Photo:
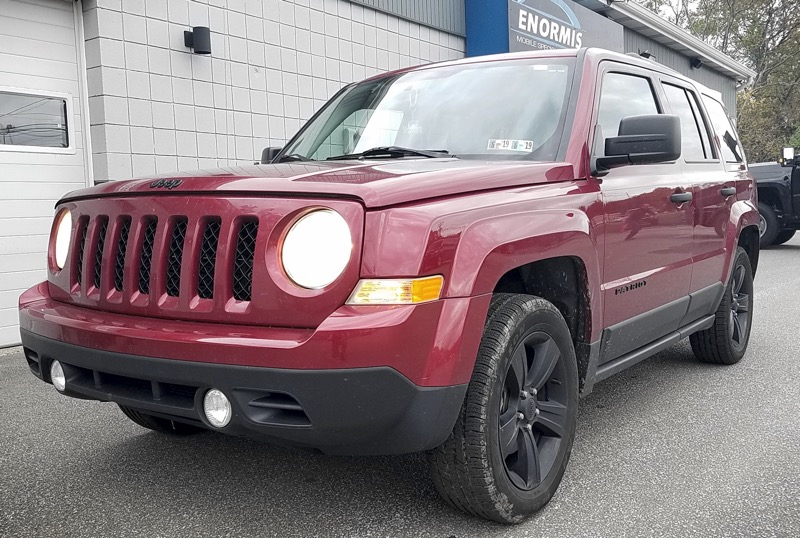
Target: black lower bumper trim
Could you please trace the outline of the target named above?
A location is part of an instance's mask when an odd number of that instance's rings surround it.
[[[319,370],[291,370],[224,365],[145,357],[104,351],[74,345],[51,339],[23,330],[22,339],[26,359],[33,373],[48,383],[50,363],[54,360],[61,361],[67,380],[66,396],[113,402],[158,416],[211,428],[202,415],[202,397],[208,388],[221,389],[233,403],[233,419],[227,427],[216,431],[319,450],[331,454],[363,455],[398,454],[428,450],[441,444],[451,431],[461,407],[467,386],[419,387],[390,367]]]

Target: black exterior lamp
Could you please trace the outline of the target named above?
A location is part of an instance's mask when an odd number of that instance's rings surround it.
[[[694,69],[700,69],[704,64],[703,60],[701,58],[697,57],[693,57],[691,58],[690,59],[690,66]]]
[[[192,27],[192,31],[184,31],[184,43],[187,48],[192,48],[195,54],[202,54],[204,55],[211,54],[211,43],[210,28],[202,26]]]

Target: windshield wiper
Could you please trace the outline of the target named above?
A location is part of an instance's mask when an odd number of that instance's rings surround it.
[[[415,157],[437,158],[452,157],[447,150],[422,150],[397,146],[378,146],[362,152],[331,157],[326,160],[345,160],[367,158],[392,158]]]

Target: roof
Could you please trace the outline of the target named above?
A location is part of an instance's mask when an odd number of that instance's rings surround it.
[[[700,57],[705,64],[717,71],[737,80],[748,80],[756,77],[756,72],[722,52],[694,36],[678,26],[664,19],[655,13],[631,0],[625,2],[610,0],[575,0],[580,4],[596,12],[601,13],[623,26],[648,37],[660,43],[689,57]]]

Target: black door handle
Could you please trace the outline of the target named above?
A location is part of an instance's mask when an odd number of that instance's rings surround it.
[[[725,187],[720,190],[720,194],[724,197],[726,198],[730,196],[735,195],[737,191],[735,187]]]
[[[672,194],[670,199],[673,203],[680,204],[691,201],[693,198],[693,194],[690,192],[681,192]]]

